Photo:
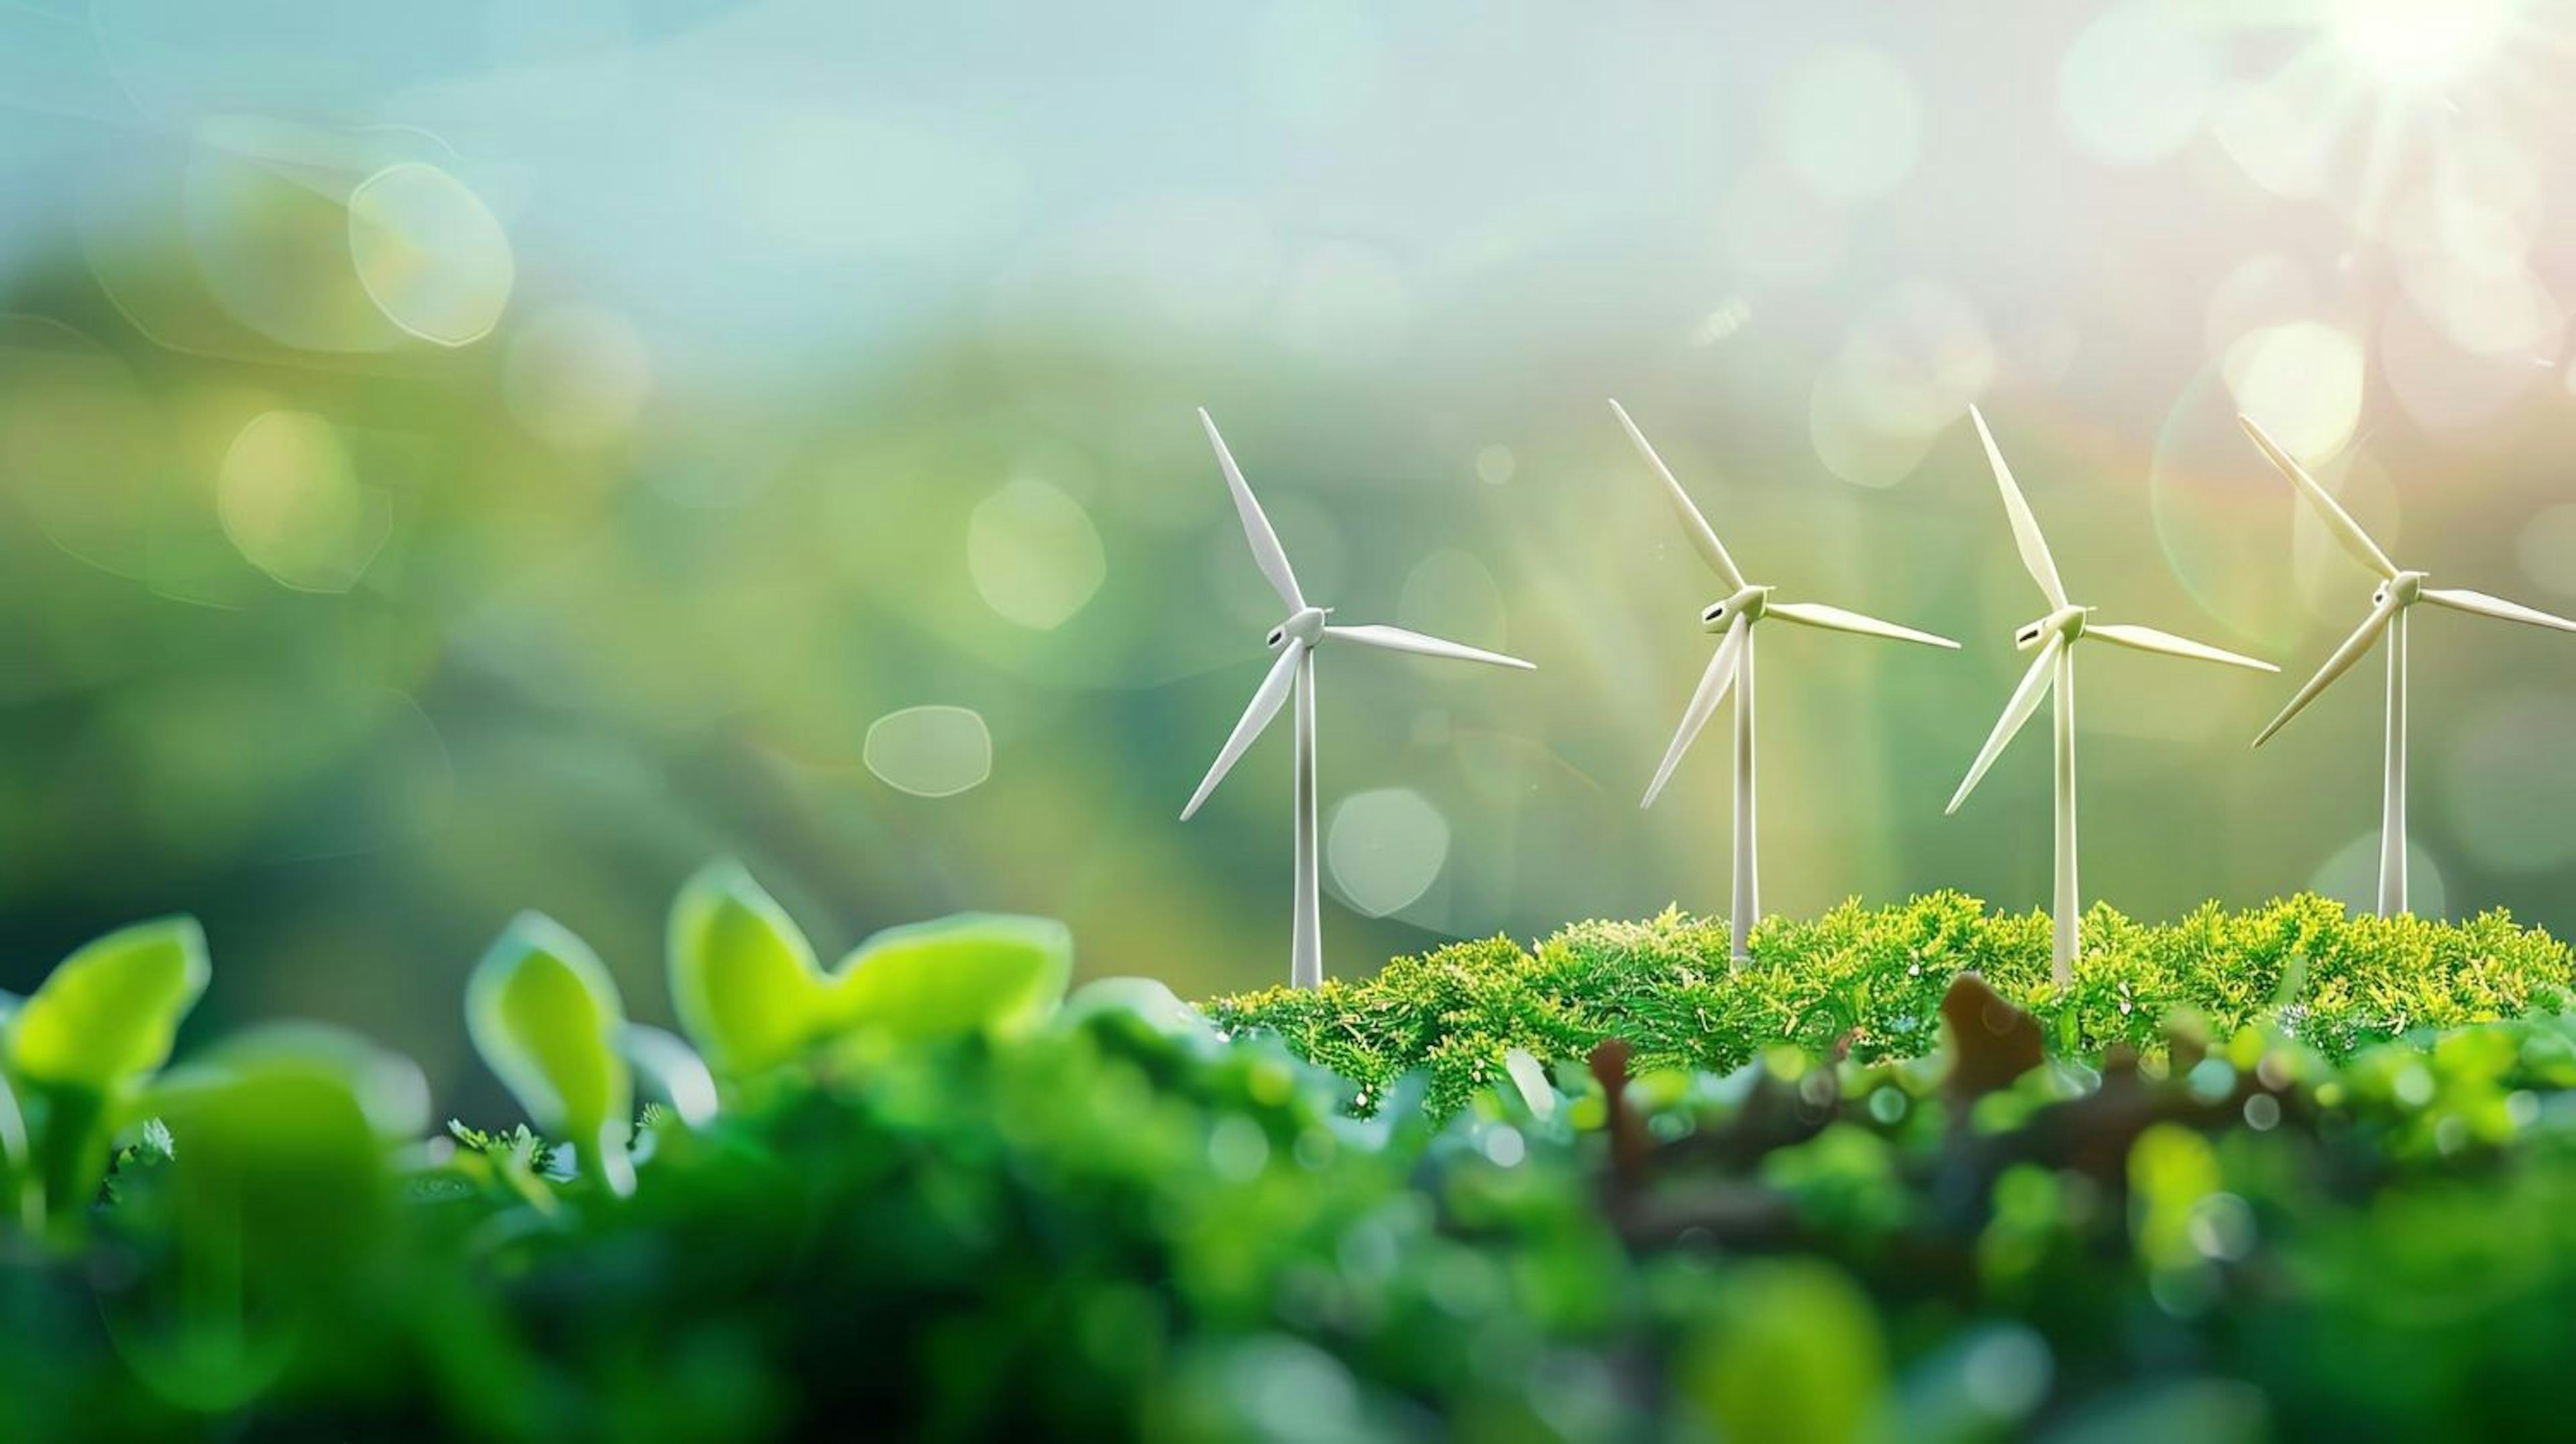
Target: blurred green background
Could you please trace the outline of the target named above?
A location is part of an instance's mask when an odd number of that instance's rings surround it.
[[[1764,901],[1782,913],[1955,886],[2016,909],[2044,901],[2049,863],[2046,736],[2034,730],[1955,819],[1939,813],[2020,670],[2009,632],[2045,608],[2018,566],[1964,408],[1985,408],[2080,601],[2283,663],[2278,680],[2114,652],[2087,664],[2081,708],[2085,892],[2145,918],[2313,887],[2366,900],[2374,863],[2380,716],[2375,658],[2260,755],[2246,741],[2366,609],[2370,589],[2233,426],[2247,408],[2315,464],[2401,561],[2535,606],[2576,608],[2575,419],[2561,295],[2574,295],[2567,6],[2488,0],[1980,7],[1368,4],[903,6],[662,0],[397,5],[4,0],[0,21],[0,987],[25,987],[77,940],[143,914],[199,913],[218,963],[197,1027],[287,1013],[354,1023],[461,1083],[460,979],[512,911],[540,907],[595,942],[644,1018],[664,1018],[660,927],[675,884],[709,856],[741,856],[833,952],[878,927],[963,907],[1045,912],[1075,925],[1085,973],[1148,971],[1195,995],[1285,976],[1289,761],[1283,725],[1186,828],[1175,816],[1261,674],[1277,609],[1253,568],[1192,409],[1211,408],[1319,601],[1534,659],[1528,676],[1352,651],[1321,658],[1328,967],[1347,976],[1444,938],[1726,901],[1725,751],[1705,741],[1651,814],[1635,805],[1712,644],[1694,617],[1716,594],[1602,402],[1623,399],[1757,581],[1961,637],[1958,656],[1781,629],[1762,653]],[[2439,612],[2414,632],[2418,910],[2576,925],[2576,639]]]

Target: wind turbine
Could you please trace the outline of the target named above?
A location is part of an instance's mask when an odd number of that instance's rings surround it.
[[[2425,587],[2427,572],[2400,569],[2326,490],[2251,418],[2240,414],[2240,423],[2264,454],[2312,504],[2342,547],[2381,577],[2366,618],[2253,741],[2258,749],[2358,660],[2384,632],[2389,638],[2385,702],[2385,760],[2378,912],[2387,917],[2408,912],[2408,862],[2406,836],[2406,766],[2408,610],[2422,600],[2459,611],[2576,633],[2576,622],[2476,591]]]
[[[1749,959],[1749,932],[1759,912],[1755,835],[1754,633],[1758,624],[1770,617],[1820,629],[1888,638],[1956,650],[1954,641],[1831,606],[1769,599],[1773,588],[1749,583],[1697,508],[1620,404],[1613,399],[1609,404],[1642,456],[1661,480],[1691,544],[1731,593],[1700,611],[1702,627],[1723,637],[1683,715],[1677,731],[1640,804],[1651,807],[1685,752],[1732,686],[1734,690],[1733,869],[1730,905],[1731,960],[1739,965]]]
[[[1373,648],[1529,670],[1529,662],[1388,625],[1335,626],[1327,623],[1331,609],[1310,605],[1301,592],[1280,543],[1206,410],[1198,411],[1227,482],[1256,563],[1290,613],[1286,620],[1269,632],[1265,644],[1279,655],[1180,817],[1189,820],[1293,694],[1296,703],[1293,799],[1295,861],[1291,965],[1291,985],[1311,988],[1322,983],[1317,836],[1316,746],[1313,653],[1325,641],[1346,641]]]
[[[2274,665],[2147,627],[2089,622],[2091,608],[2071,603],[2037,522],[1978,410],[1969,411],[1990,462],[2024,565],[2052,607],[2049,613],[2015,632],[2016,650],[2039,649],[1944,814],[1954,814],[2053,687],[2055,736],[2054,976],[2059,987],[2070,983],[2077,951],[2079,922],[2074,734],[2076,645],[2093,638],[2138,650],[2277,673]]]

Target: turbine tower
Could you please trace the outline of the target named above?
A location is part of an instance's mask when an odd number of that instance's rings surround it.
[[[2074,728],[2075,704],[2075,647],[2083,640],[2096,638],[2132,649],[2277,673],[2274,665],[2143,626],[2090,623],[2092,609],[2070,601],[2040,529],[1980,413],[1972,405],[1970,412],[1995,476],[2023,564],[2044,595],[2052,611],[2016,631],[2017,650],[2039,649],[1944,814],[1955,813],[2004,749],[2053,690],[2055,747],[2054,791],[2055,809],[2053,970],[2058,986],[2069,984],[2078,950],[2078,894]]]
[[[1322,982],[1320,928],[1313,653],[1325,641],[1347,641],[1368,647],[1529,670],[1530,662],[1390,626],[1338,626],[1327,624],[1330,609],[1310,605],[1301,592],[1280,543],[1206,410],[1198,412],[1218,459],[1258,567],[1289,610],[1287,619],[1269,632],[1265,644],[1279,655],[1180,817],[1187,822],[1293,694],[1295,700],[1293,797],[1294,867],[1291,985],[1312,988]]]
[[[1730,592],[1700,612],[1702,628],[1722,638],[1684,713],[1677,731],[1640,804],[1651,806],[1702,727],[1732,687],[1734,691],[1733,868],[1729,914],[1731,960],[1739,965],[1748,960],[1749,933],[1759,911],[1756,829],[1754,700],[1755,628],[1770,617],[1820,629],[1887,638],[1956,650],[1954,641],[1828,605],[1771,600],[1772,587],[1749,584],[1698,509],[1619,403],[1608,403],[1642,456],[1660,479],[1692,546]]]
[[[2409,609],[2421,600],[2464,612],[2576,633],[2576,622],[2476,591],[2426,587],[2427,573],[2399,568],[2327,491],[2250,417],[2240,415],[2240,424],[2275,467],[2283,473],[2313,506],[2341,546],[2381,578],[2366,618],[2253,741],[2258,749],[2358,660],[2384,634],[2388,636],[2382,843],[2378,896],[2378,914],[2391,917],[2408,911],[2408,860],[2406,834],[2406,749]]]

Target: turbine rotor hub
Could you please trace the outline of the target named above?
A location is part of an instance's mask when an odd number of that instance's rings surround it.
[[[1321,638],[1330,609],[1309,606],[1294,613],[1279,627],[1273,629],[1266,640],[1266,645],[1274,651],[1292,640],[1312,644]]]
[[[1704,629],[1713,632],[1724,632],[1739,615],[1748,622],[1758,621],[1767,609],[1767,597],[1773,589],[1767,586],[1749,585],[1704,609],[1699,616]]]
[[[2027,651],[2041,644],[2053,635],[2061,635],[2070,644],[2081,638],[2085,630],[2085,619],[2091,608],[2070,605],[2055,610],[2043,617],[2022,627],[2016,632],[2014,642],[2017,651]]]
[[[2393,599],[2396,606],[2402,608],[2414,604],[2420,597],[2428,574],[2420,571],[2405,571],[2383,584],[2374,592],[2373,601],[2374,606],[2388,603]]]

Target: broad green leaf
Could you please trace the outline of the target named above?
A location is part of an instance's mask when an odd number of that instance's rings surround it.
[[[430,1126],[430,1091],[418,1064],[354,1031],[326,1022],[289,1020],[258,1025],[231,1035],[192,1058],[191,1062],[242,1070],[273,1065],[300,1067],[338,1079],[357,1100],[372,1129],[384,1140],[417,1140]]]
[[[1058,1017],[1060,1023],[1077,1024],[1096,1015],[1114,1013],[1131,1015],[1156,1034],[1182,1043],[1204,1055],[1223,1046],[1224,1038],[1200,1010],[1180,998],[1162,981],[1141,977],[1109,977],[1089,981],[1068,996]]]
[[[776,901],[738,864],[721,861],[702,870],[681,890],[672,910],[669,931],[669,978],[673,1005],[682,1028],[716,1070],[728,1073],[754,1072],[787,1060],[811,1040],[822,1022],[827,988],[810,943]]]
[[[171,1222],[201,1268],[239,1267],[247,1287],[292,1291],[326,1286],[351,1257],[379,1241],[393,1202],[389,1153],[393,1139],[417,1137],[427,1118],[427,1091],[415,1066],[353,1034],[321,1024],[286,1024],[254,1029],[163,1076],[143,1097],[141,1108],[166,1123],[174,1144],[167,1178],[174,1195]]]
[[[469,1034],[486,1063],[510,1090],[540,1129],[575,1142],[584,1165],[616,1193],[629,1192],[634,1178],[626,1147],[632,1112],[632,1078],[615,1045],[625,1021],[621,1001],[613,980],[586,943],[547,917],[530,912],[515,919],[476,967],[468,983],[466,1005]]]
[[[868,940],[843,963],[833,983],[833,1018],[841,1028],[874,1027],[905,1037],[931,1037],[989,1029],[1012,1030],[1043,1019],[1062,1001],[1070,976],[1072,945],[1068,929],[1053,920],[1005,915],[963,914],[950,918],[888,930]]]
[[[99,938],[69,955],[16,1011],[8,1028],[9,1060],[18,1077],[58,1088],[78,1088],[104,1097],[126,1082],[159,1069],[169,1057],[175,1030],[205,988],[210,971],[203,931],[192,918],[176,917],[134,925]]]

